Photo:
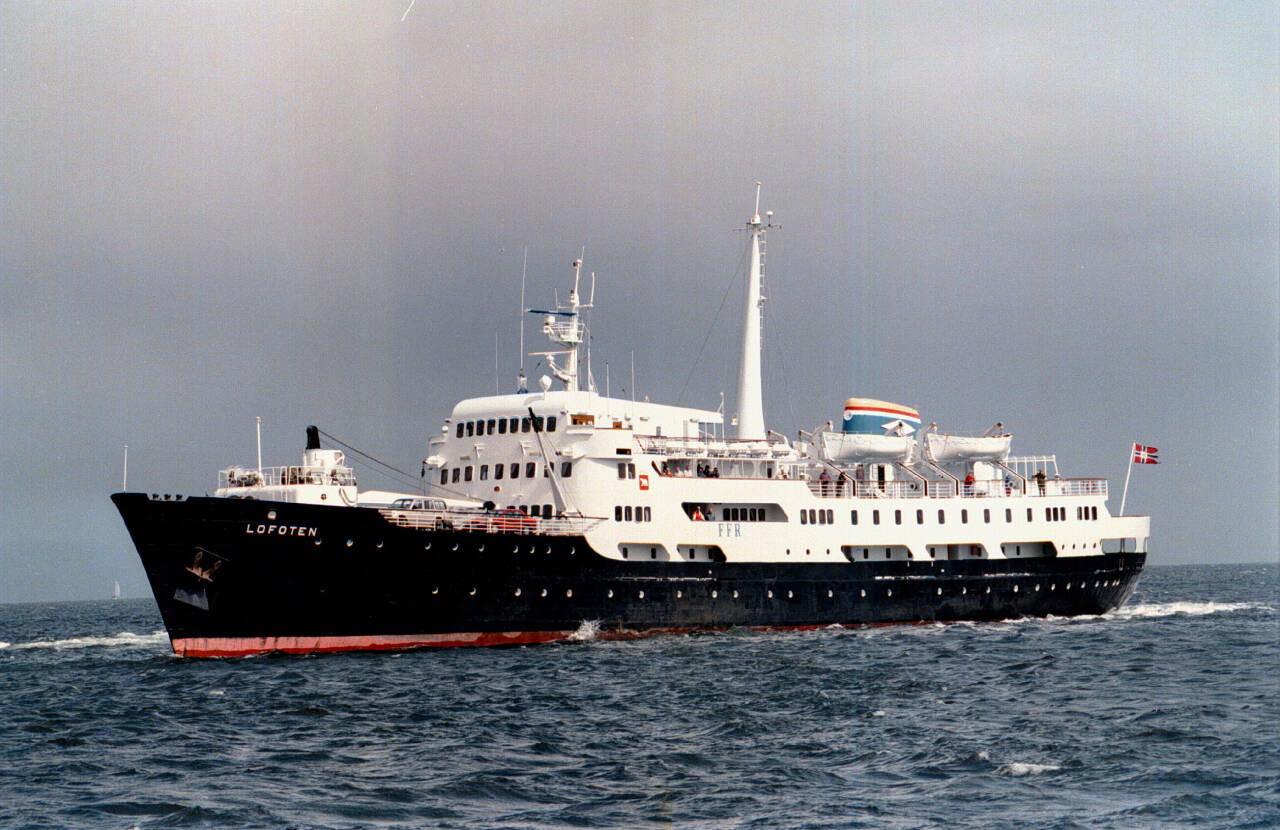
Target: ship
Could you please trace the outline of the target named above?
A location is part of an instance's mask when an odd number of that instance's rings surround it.
[[[939,433],[934,422],[922,431],[918,408],[858,395],[845,401],[843,422],[789,438],[765,427],[761,373],[762,251],[773,213],[760,214],[758,183],[754,210],[745,226],[748,247],[736,418],[714,410],[601,395],[591,376],[587,311],[595,300],[580,293],[582,259],[574,260],[568,301],[533,310],[552,346],[539,354],[548,369],[530,392],[522,368],[514,393],[462,399],[428,440],[416,491],[362,491],[342,449],[322,446],[320,429],[310,426],[300,465],[236,465],[220,471],[214,492],[199,497],[122,491],[111,495],[136,547],[176,656],[191,657],[508,645],[733,629],[780,630],[1101,614],[1121,606],[1134,590],[1147,557],[1150,517],[1110,513],[1106,478],[1061,476],[1055,455],[1015,456],[1002,423],[980,435]]]

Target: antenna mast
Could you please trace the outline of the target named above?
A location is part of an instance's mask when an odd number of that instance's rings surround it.
[[[743,337],[738,389],[738,417],[737,438],[748,440],[764,440],[766,436],[763,415],[761,368],[761,323],[764,299],[761,293],[761,270],[763,237],[766,230],[772,228],[772,212],[767,212],[763,222],[759,213],[759,203],[761,183],[756,181],[755,211],[744,228],[750,236],[749,247],[750,258],[747,279]]]
[[[517,389],[518,394],[527,393],[527,380],[524,370],[524,333],[523,322],[525,310],[525,292],[527,269],[527,244],[524,248],[522,271],[521,292],[519,315],[519,369]]]

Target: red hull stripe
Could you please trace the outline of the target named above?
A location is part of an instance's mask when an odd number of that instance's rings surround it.
[[[551,631],[513,632],[463,632],[439,634],[350,636],[209,638],[182,638],[171,640],[174,653],[181,657],[214,658],[232,658],[268,653],[306,654],[358,651],[387,651],[437,647],[493,646],[535,644],[574,639],[577,631]],[[725,631],[724,627],[667,627],[641,630],[622,629],[600,630],[594,635],[601,640],[618,640],[641,639],[656,635],[687,634],[696,631]],[[830,623],[769,626],[750,626],[754,631],[806,631],[830,627]]]
[[[212,638],[181,638],[171,640],[174,654],[184,657],[236,657],[273,652],[297,654],[372,650],[399,650],[434,647],[520,645],[568,639],[574,631],[534,631],[530,632],[464,632],[439,634],[343,636],[300,636]]]

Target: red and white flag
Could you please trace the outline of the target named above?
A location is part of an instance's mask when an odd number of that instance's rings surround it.
[[[1159,463],[1157,454],[1158,448],[1151,446],[1145,446],[1141,444],[1135,443],[1133,447],[1133,463],[1138,464],[1155,464]]]

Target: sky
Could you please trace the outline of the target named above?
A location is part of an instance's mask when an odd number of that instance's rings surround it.
[[[144,573],[108,494],[120,489],[126,443],[130,490],[211,493],[220,467],[255,463],[255,417],[261,416],[264,464],[299,463],[308,423],[410,471],[457,399],[512,390],[519,365],[520,277],[526,249],[528,305],[564,297],[578,253],[597,280],[592,355],[596,378],[616,393],[714,409],[737,382],[743,252],[757,181],[778,225],[766,241],[765,422],[788,436],[838,418],[847,396],[872,396],[914,406],[946,432],[977,432],[1000,420],[1014,433],[1014,454],[1055,454],[1063,476],[1109,476],[1116,511],[1132,441],[1160,447],[1161,464],[1133,470],[1126,510],[1152,515],[1151,564],[1277,561],[1280,389],[1280,13],[1276,4],[906,2],[628,3],[23,3],[0,0],[0,594],[0,603],[105,598],[118,579],[126,596],[148,596]],[[530,319],[525,350],[544,347]],[[366,486],[395,485],[362,472]]]

